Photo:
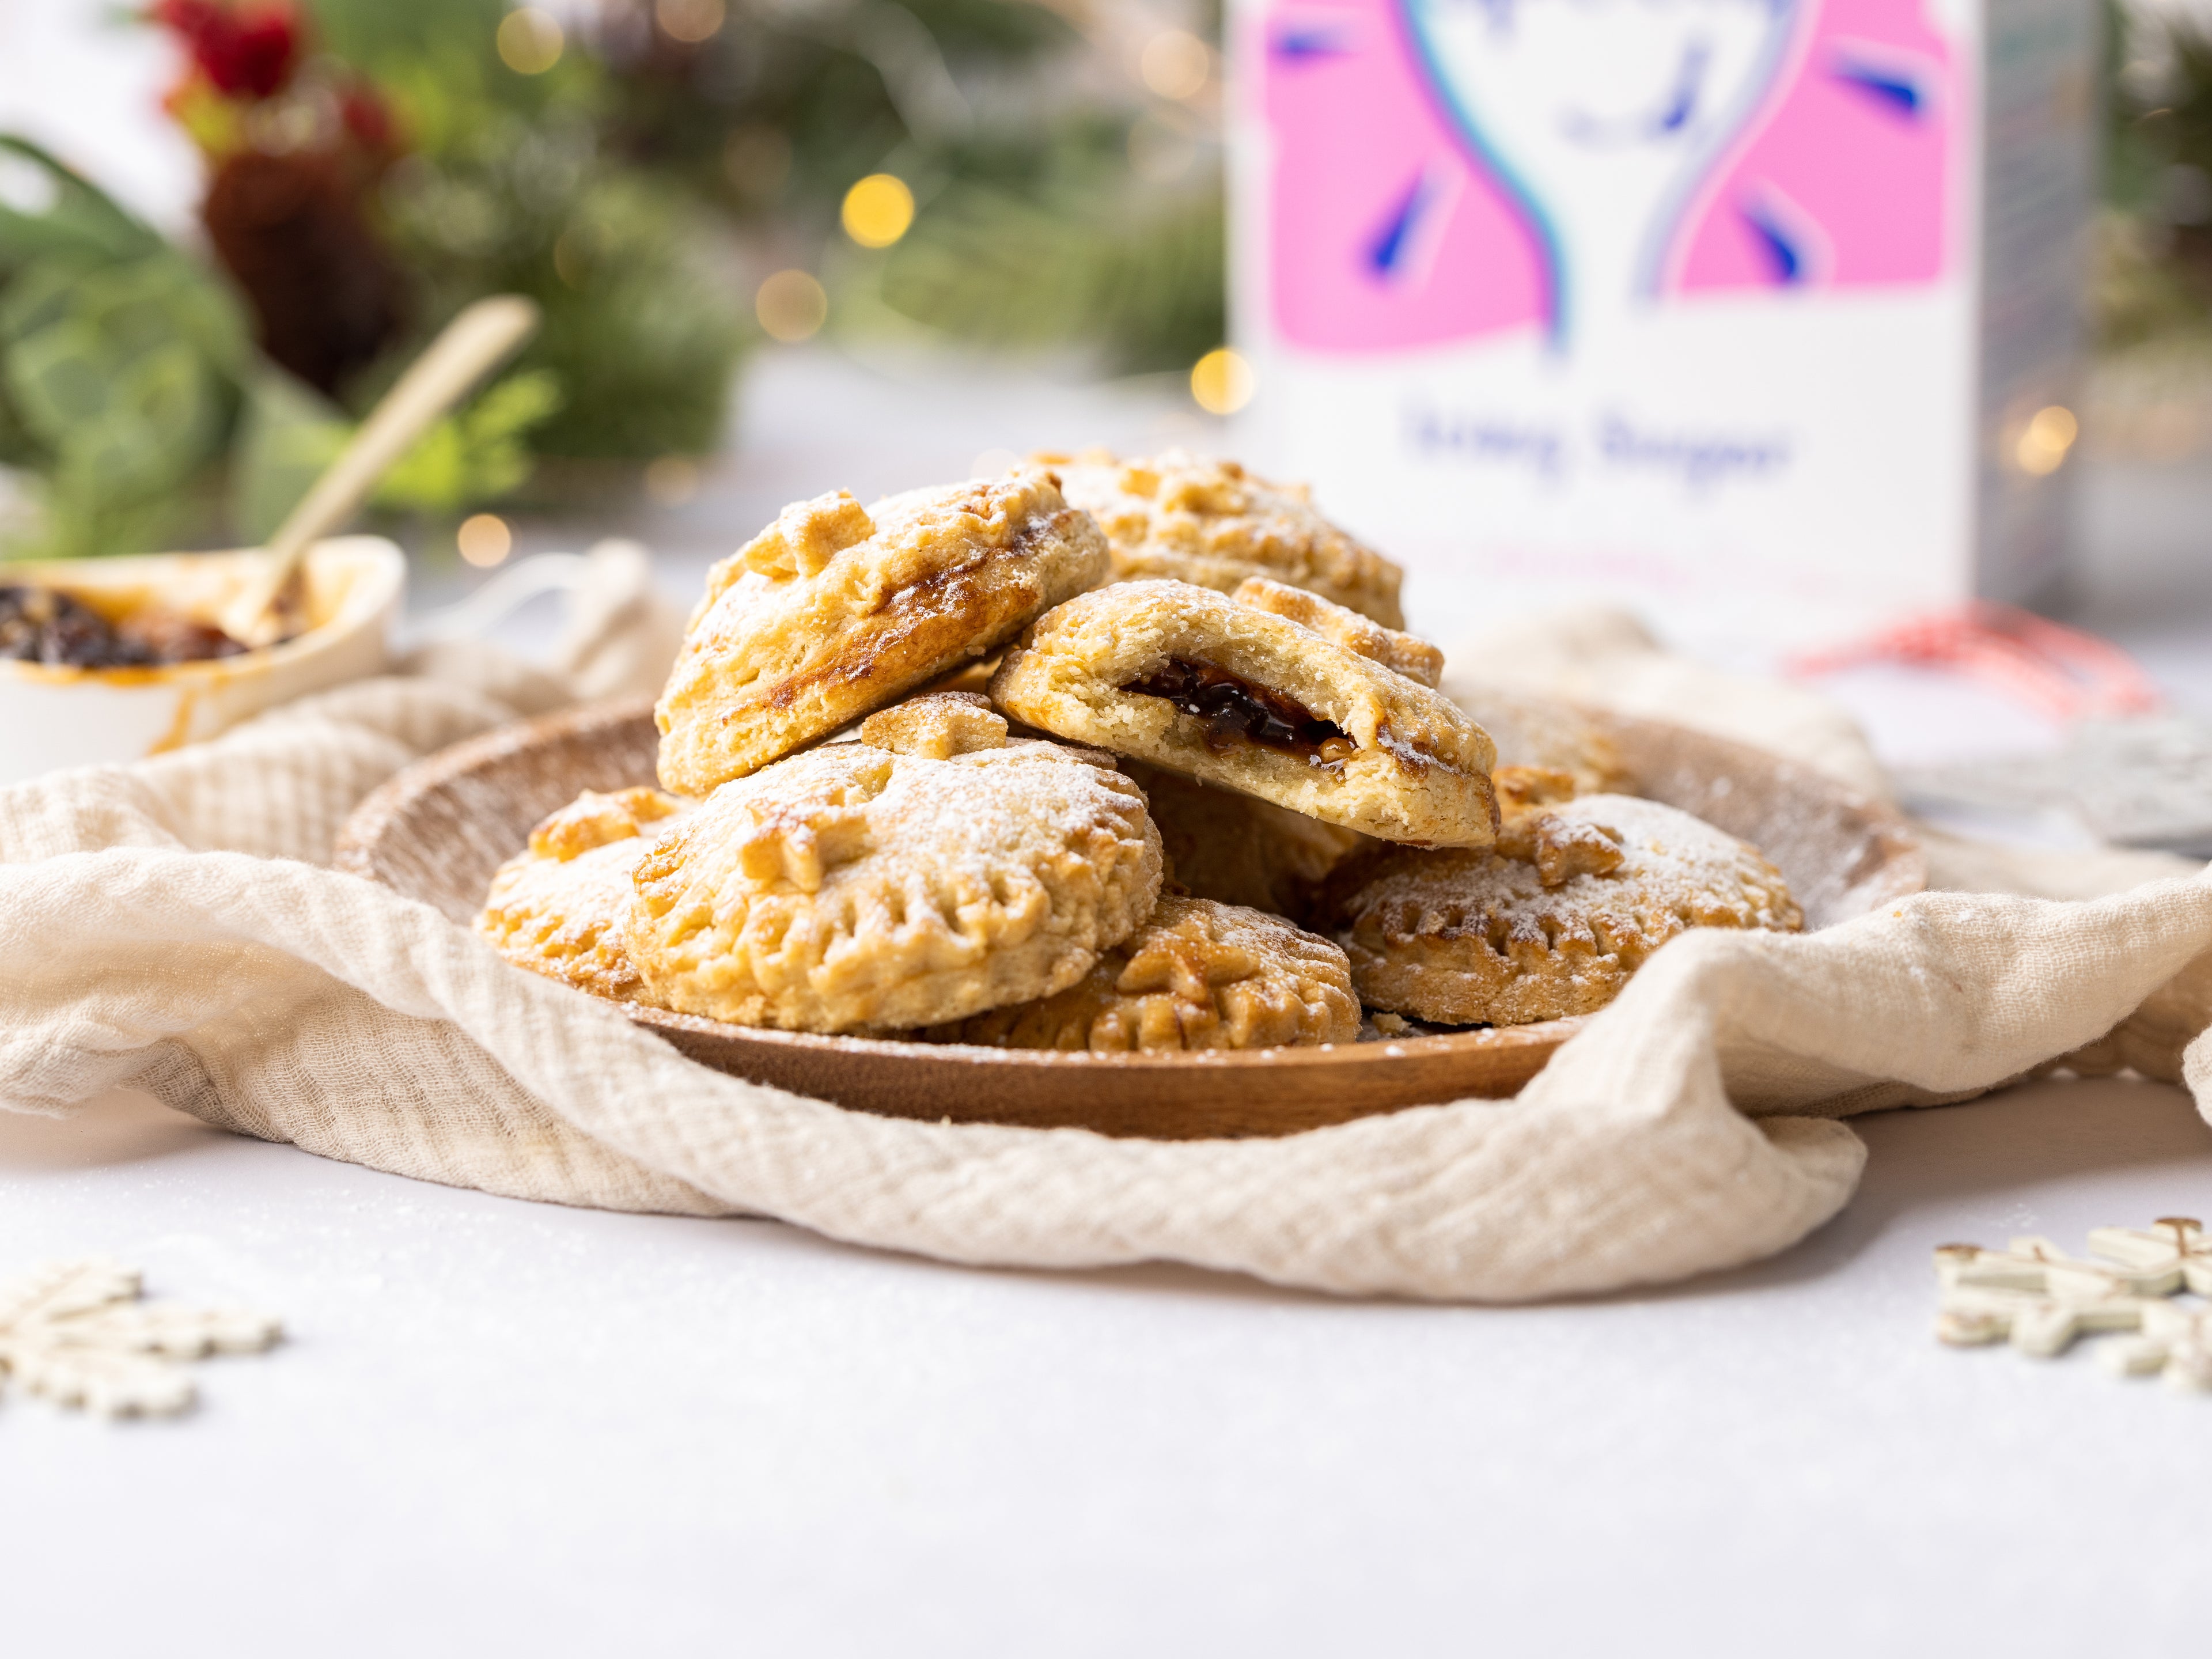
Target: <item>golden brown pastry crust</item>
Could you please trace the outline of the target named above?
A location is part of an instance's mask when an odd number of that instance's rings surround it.
[[[1095,517],[1112,546],[1113,580],[1168,577],[1228,592],[1249,576],[1266,576],[1314,592],[1394,629],[1403,627],[1401,568],[1324,519],[1310,506],[1304,487],[1273,484],[1254,477],[1236,462],[1208,460],[1174,449],[1150,458],[1121,460],[1102,448],[1076,455],[1053,453],[1035,458],[1059,472],[1067,501]]]
[[[955,755],[1007,745],[1009,725],[981,692],[939,691],[915,697],[873,714],[860,725],[859,741],[894,752],[934,759],[950,759]]]
[[[599,847],[647,833],[647,826],[660,823],[684,810],[685,802],[650,787],[635,787],[611,792],[584,791],[574,801],[550,814],[532,830],[528,842],[529,851],[543,859],[567,860]]]
[[[1354,1042],[1361,1017],[1343,953],[1330,942],[1258,910],[1189,896],[1163,896],[1149,921],[1121,944],[1108,951],[1078,983],[1044,1000],[1002,1008],[930,1033],[932,1038],[1006,1048],[1139,1051],[1235,1049]]]
[[[1210,786],[1133,760],[1122,768],[1144,790],[1164,843],[1170,879],[1194,896],[1277,914],[1305,923],[1328,876],[1351,854],[1371,842],[1364,836],[1231,790]]]
[[[802,747],[992,651],[1048,607],[1097,584],[1109,568],[1105,541],[1087,515],[1066,506],[1051,473],[1027,467],[997,480],[908,492],[864,509],[845,491],[787,507],[775,524],[714,570],[657,708],[661,782],[678,793],[700,795]]]
[[[1351,862],[1330,883],[1337,937],[1346,951],[1361,1000],[1369,1006],[1438,1023],[1516,1024],[1593,1012],[1608,1003],[1654,950],[1692,926],[1798,930],[1803,918],[1781,874],[1753,848],[1687,814],[1652,801],[1603,794],[1556,805],[1528,821],[1528,832],[1573,848],[1587,836],[1607,840],[1621,855],[1608,871],[1560,869],[1551,886],[1537,863],[1498,853],[1383,848]]]
[[[1001,709],[1036,727],[1275,803],[1293,811],[1388,840],[1430,845],[1487,846],[1497,823],[1490,775],[1495,757],[1487,736],[1438,694],[1284,617],[1237,604],[1226,595],[1179,582],[1152,580],[1112,585],[1062,605],[1034,624],[1001,664],[990,691]],[[1291,711],[1272,730],[1286,732],[1311,726],[1322,736],[1293,742],[1251,738],[1251,730],[1188,711],[1183,705],[1222,685],[1261,707]],[[1213,679],[1190,696],[1143,688],[1196,684],[1202,676]]]
[[[1359,654],[1432,690],[1438,686],[1445,662],[1440,648],[1412,635],[1388,628],[1363,615],[1308,591],[1264,577],[1253,577],[1239,584],[1231,595],[1235,603],[1286,617]]]
[[[1160,844],[1136,787],[1097,758],[1048,742],[1019,741],[935,760],[853,742],[826,745],[722,787],[637,865],[627,947],[644,981],[643,1000],[737,1024],[824,1032],[899,1030],[937,1024],[1064,990],[1150,915],[1163,878]]]
[[[1554,807],[1574,799],[1577,792],[1572,775],[1557,769],[1500,766],[1492,774],[1500,803],[1501,823],[1495,850],[1501,856],[1534,865],[1543,887],[1554,889],[1577,874],[1607,874],[1617,869],[1626,857],[1620,843],[1602,825],[1554,812]]]
[[[620,1000],[635,999],[641,981],[626,951],[622,924],[632,898],[631,871],[659,834],[665,833],[684,804],[649,787],[609,793],[587,792],[546,818],[532,832],[528,850],[504,864],[495,876],[476,927],[510,962],[601,996]]]

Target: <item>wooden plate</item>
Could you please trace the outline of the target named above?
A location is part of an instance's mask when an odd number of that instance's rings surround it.
[[[1024,1051],[769,1031],[626,1004],[627,1013],[700,1062],[750,1079],[861,1109],[901,1116],[1091,1128],[1109,1134],[1180,1139],[1289,1133],[1420,1103],[1517,1092],[1584,1020],[1319,1048],[1159,1055]],[[361,804],[339,839],[337,867],[383,883],[465,923],[474,918],[495,866],[524,846],[534,823],[585,789],[608,790],[653,782],[658,740],[648,702],[592,708],[519,724],[448,749],[399,774]],[[1813,927],[1830,926],[1925,886],[1924,860],[1901,817],[1818,774],[1748,748],[1668,725],[1592,714],[1626,759],[1635,792],[1686,810],[1760,847],[1787,876]]]

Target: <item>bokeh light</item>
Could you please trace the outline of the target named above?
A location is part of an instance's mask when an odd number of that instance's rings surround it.
[[[1244,356],[1231,349],[1223,346],[1207,353],[1194,364],[1189,378],[1193,398],[1207,412],[1223,416],[1238,411],[1249,402],[1255,388],[1253,371]]]
[[[821,284],[811,274],[796,268],[776,272],[763,283],[757,295],[756,313],[761,326],[772,338],[788,344],[804,341],[818,331],[828,318],[828,298]]]
[[[1194,34],[1181,29],[1166,29],[1152,36],[1143,47],[1139,60],[1139,74],[1147,88],[1159,97],[1177,100],[1193,98],[1205,88],[1212,74],[1212,50]]]
[[[653,9],[655,21],[662,32],[678,42],[696,45],[710,39],[722,28],[726,15],[725,0],[656,0]]]
[[[501,563],[513,550],[514,539],[510,528],[503,519],[491,514],[479,514],[464,520],[456,533],[457,546],[463,559],[472,566],[489,568]]]
[[[2014,459],[2021,471],[2039,477],[2054,472],[2063,462],[2079,434],[2079,423],[2072,410],[2055,404],[2040,409],[2027,422],[2014,446]]]
[[[902,179],[891,173],[874,173],[858,180],[844,195],[841,220],[848,236],[864,247],[884,248],[902,239],[915,216],[913,192]]]
[[[560,22],[549,13],[533,7],[522,7],[510,12],[500,23],[496,36],[497,51],[504,64],[519,74],[532,76],[550,70],[559,60],[565,47],[565,34]]]

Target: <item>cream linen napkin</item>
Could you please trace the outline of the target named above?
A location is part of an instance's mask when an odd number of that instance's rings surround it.
[[[1968,1097],[2064,1056],[2186,1080],[2203,1109],[2211,1099],[2212,876],[2167,877],[2105,897],[2064,902],[1998,892],[1934,892],[1812,937],[1695,933],[1668,945],[1517,1099],[1422,1108],[1272,1141],[1172,1143],[871,1117],[708,1072],[583,994],[516,969],[429,908],[319,866],[352,803],[400,764],[559,696],[544,677],[510,672],[487,651],[447,648],[415,676],[370,682],[281,709],[214,743],[136,766],[68,772],[0,793],[0,1095],[19,1109],[61,1113],[115,1085],[136,1085],[211,1123],[399,1173],[532,1199],[643,1211],[771,1214],[842,1239],[965,1262],[1067,1267],[1166,1258],[1340,1292],[1510,1301],[1677,1279],[1781,1250],[1838,1211],[1854,1188],[1865,1151],[1838,1115]],[[1572,651],[1580,695],[1606,701],[1608,673],[1677,688],[1632,706],[1747,735],[1701,701],[1712,684],[1620,637],[1618,651]],[[1822,706],[1802,754],[1850,735]]]

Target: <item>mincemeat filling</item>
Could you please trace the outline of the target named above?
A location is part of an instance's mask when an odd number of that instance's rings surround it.
[[[1304,757],[1315,764],[1331,764],[1348,758],[1357,752],[1357,744],[1340,726],[1319,718],[1300,704],[1209,665],[1171,658],[1159,671],[1121,686],[1123,692],[1164,697],[1185,713],[1205,722],[1206,745],[1216,753],[1224,752],[1241,742],[1254,743]]]
[[[74,596],[60,590],[10,584],[0,586],[0,659],[58,665],[101,668],[155,665],[210,659],[244,653],[249,647],[215,627],[176,614],[147,609],[116,625]]]

